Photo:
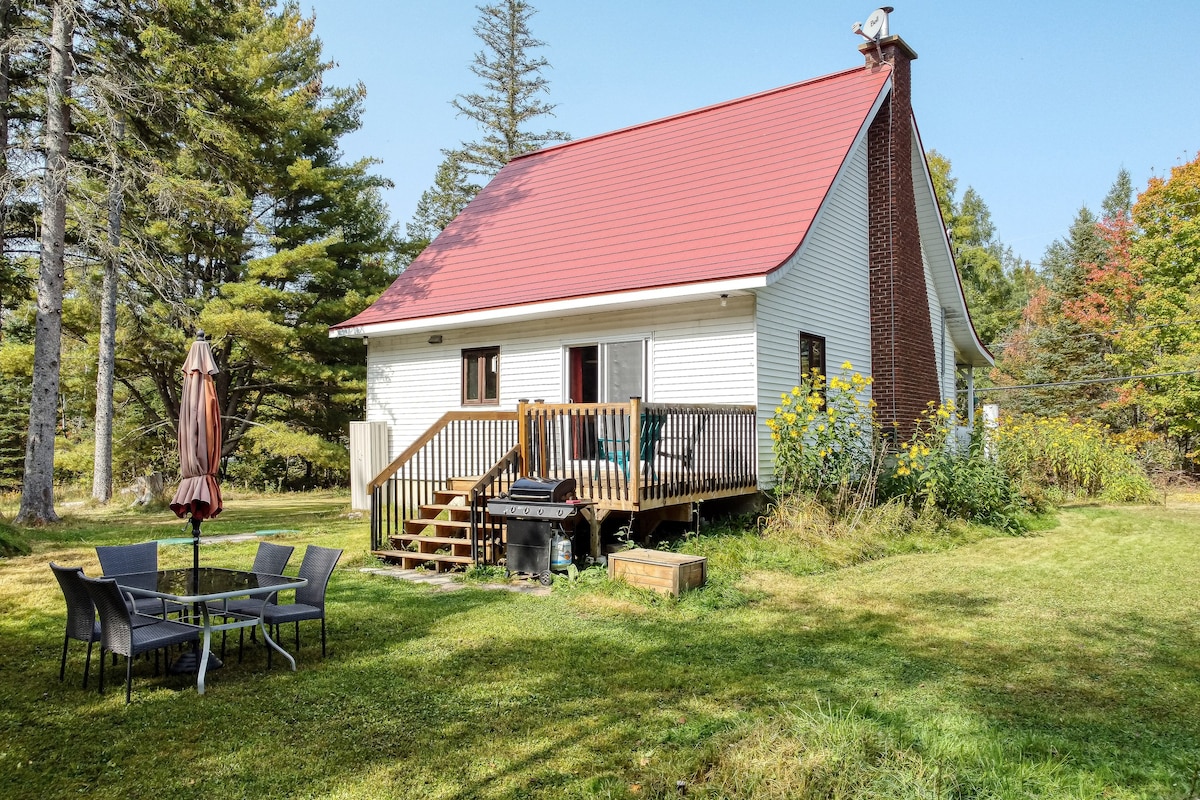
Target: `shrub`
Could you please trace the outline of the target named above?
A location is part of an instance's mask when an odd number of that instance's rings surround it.
[[[21,533],[4,523],[0,523],[0,557],[9,557],[29,554],[31,550],[29,542]]]
[[[954,404],[949,402],[939,405],[932,403],[918,422],[913,435],[895,456],[893,466],[880,480],[880,498],[886,500],[901,497],[918,510],[927,507],[936,508],[946,516],[984,524],[1014,533],[1025,529],[1020,519],[1026,507],[1015,484],[995,460],[984,455],[977,439],[968,444],[956,440],[954,426],[956,418]]]
[[[861,397],[872,381],[854,371],[850,362],[845,362],[841,374],[828,379],[815,370],[788,394],[783,394],[773,417],[768,420],[775,451],[777,491],[782,497],[801,493],[813,496],[833,509],[861,507],[863,498],[873,494],[877,467],[877,442],[872,411],[875,402]]]
[[[811,497],[837,518],[852,524],[874,506],[900,500],[917,514],[930,507],[949,517],[978,522],[1012,532],[1022,530],[1020,516],[1026,508],[1008,475],[977,447],[956,446],[954,435],[954,404],[932,405],[917,423],[915,435],[895,454],[885,455],[873,410],[875,402],[861,397],[873,381],[856,372],[847,361],[839,374],[828,379],[814,372],[782,399],[768,423],[775,448],[777,492],[782,501],[798,496]]]

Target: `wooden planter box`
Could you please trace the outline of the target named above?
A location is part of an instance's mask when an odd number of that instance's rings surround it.
[[[677,596],[687,589],[703,586],[706,580],[706,557],[642,549],[614,552],[608,556],[608,573],[610,578],[621,578],[633,585]]]

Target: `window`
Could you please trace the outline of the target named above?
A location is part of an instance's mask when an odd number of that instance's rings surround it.
[[[814,372],[826,377],[825,346],[825,338],[800,332],[799,337],[799,350],[800,380],[811,380]],[[825,388],[823,383],[820,392],[822,403],[821,408],[824,409]]]
[[[615,402],[623,403],[636,396],[646,399],[646,346],[645,339],[602,343],[598,345],[576,346],[568,348],[568,402],[577,403]]]
[[[472,349],[462,351],[462,405],[497,405],[499,401],[498,383],[499,363],[499,347]]]
[[[813,371],[819,372],[822,376],[826,374],[825,351],[825,339],[822,337],[801,333],[799,339],[800,375],[802,379],[810,377]]]

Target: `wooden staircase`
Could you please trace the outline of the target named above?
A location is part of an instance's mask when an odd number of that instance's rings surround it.
[[[441,572],[461,570],[472,564],[471,520],[470,493],[468,487],[474,484],[476,478],[455,478],[450,481],[450,488],[434,491],[434,502],[420,505],[417,517],[403,521],[401,532],[388,536],[389,548],[372,551],[375,556],[406,569],[426,568]],[[488,545],[481,554],[484,563],[495,563],[495,555]],[[482,512],[485,522],[491,519],[484,508]]]

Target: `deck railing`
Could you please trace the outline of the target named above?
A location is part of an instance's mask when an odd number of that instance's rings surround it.
[[[372,496],[371,513],[371,547],[376,550],[386,546],[391,534],[400,532],[405,520],[416,516],[421,506],[435,503],[436,492],[452,488],[452,480],[489,474],[512,450],[517,439],[517,413],[510,411],[475,412],[453,411],[445,414],[373,479],[367,487]]]
[[[639,511],[750,493],[757,491],[756,414],[755,406],[645,403],[635,398],[627,403],[591,404],[521,403],[517,411],[448,412],[371,481],[371,549],[387,549],[392,535],[403,532],[404,521],[418,518],[422,505],[435,505],[438,491],[456,489],[464,493],[470,508],[470,531],[473,561],[493,562],[500,547],[500,525],[485,514],[487,500],[507,491],[515,477],[530,475],[553,479],[575,478],[578,497],[592,501],[598,510]]]
[[[527,473],[549,478],[575,478],[579,497],[594,501],[602,508],[633,510],[743,494],[757,490],[756,415],[755,406],[645,403],[635,398],[626,403],[594,404],[521,403],[518,412],[523,458]]]
[[[520,446],[514,445],[488,472],[483,475],[469,488],[468,501],[472,510],[470,519],[471,555],[474,563],[496,563],[502,546],[502,520],[485,513],[487,501],[507,491],[520,473],[521,462]]]

